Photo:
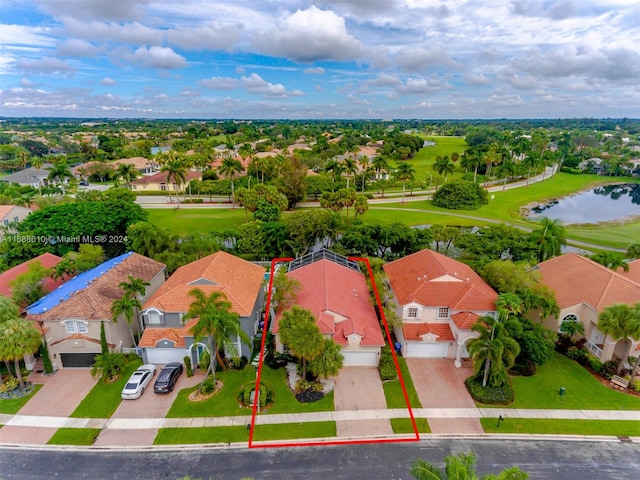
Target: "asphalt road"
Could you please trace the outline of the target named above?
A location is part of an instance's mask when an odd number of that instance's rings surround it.
[[[640,444],[614,441],[489,439],[467,439],[431,439],[415,443],[290,448],[284,449],[214,449],[159,451],[129,450],[125,451],[24,449],[0,448],[0,478],[4,480],[15,479],[167,479],[176,480],[187,475],[193,480],[287,479],[374,480],[410,480],[409,468],[414,459],[421,458],[434,462],[442,462],[445,456],[454,453],[473,451],[478,457],[478,473],[495,473],[510,465],[517,465],[530,474],[530,480],[610,480],[637,479],[640,475]]]

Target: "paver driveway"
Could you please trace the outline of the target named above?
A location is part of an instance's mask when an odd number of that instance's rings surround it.
[[[47,376],[37,373],[30,374],[28,380],[35,384],[43,384],[42,388],[26,403],[18,413],[24,415],[62,417],[68,417],[93,387],[96,382],[89,373],[89,369],[61,369],[55,375]],[[57,428],[42,428],[6,425],[0,431],[0,443],[41,444],[46,444],[55,432]]]
[[[379,373],[377,367],[344,367],[335,379],[334,394],[334,403],[336,411],[386,409],[386,402]],[[337,422],[337,436],[344,437],[375,435],[389,435],[393,433],[388,420],[350,420]]]
[[[474,373],[470,367],[456,368],[452,359],[426,359],[406,358],[407,364],[419,398],[423,408],[475,409],[476,405],[466,389],[463,381]],[[484,433],[478,418],[455,418],[437,419],[427,418],[433,433]]]

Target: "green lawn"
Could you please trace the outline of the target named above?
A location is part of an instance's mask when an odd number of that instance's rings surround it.
[[[414,432],[413,426],[410,418],[391,418],[390,421],[394,434],[413,434]],[[416,425],[419,433],[431,433],[431,431],[426,418],[415,418]]]
[[[237,207],[234,211],[230,208],[226,209],[190,209],[185,206],[178,210],[168,209],[150,209],[146,210],[148,214],[148,221],[153,224],[168,230],[173,234],[184,235],[192,233],[206,233],[217,230],[222,230],[235,229],[240,225],[245,222],[245,216],[244,209]]]
[[[552,359],[543,366],[538,368],[538,372],[533,377],[512,377],[515,396],[515,401],[506,408],[536,409],[592,409],[615,410],[640,410],[640,398],[629,395],[609,388],[601,384],[586,370],[576,362],[566,357],[556,353]],[[558,393],[561,387],[565,387],[566,393],[562,398]]]
[[[298,413],[324,411],[334,411],[334,396],[332,391],[323,398],[316,402],[302,403],[298,401],[288,387],[287,383],[286,370],[282,368],[275,370],[263,365],[261,373],[261,381],[271,387],[274,393],[274,403],[267,413]]]
[[[400,383],[399,378],[398,380],[383,382],[383,388],[387,404],[387,408],[393,409],[398,408],[407,408],[406,402]],[[421,408],[422,406],[419,399],[407,366],[406,361],[403,357],[397,356],[398,361],[409,399],[412,408]]]
[[[121,395],[122,389],[132,373],[142,364],[141,360],[137,359],[128,362],[124,370],[116,381],[112,383],[106,383],[99,381],[92,389],[74,411],[70,416],[76,418],[109,418],[117,408],[122,400]]]
[[[13,414],[17,413],[42,386],[42,384],[35,384],[32,392],[27,395],[20,398],[14,399],[0,399],[0,414]]]
[[[86,428],[59,428],[48,442],[48,444],[55,445],[92,445],[100,433],[102,429]]]
[[[209,427],[187,428],[170,428],[160,429],[154,441],[154,445],[222,443],[248,442],[249,436],[249,429],[245,426],[235,426],[231,427]],[[279,440],[309,438],[323,438],[336,436],[336,422],[308,422],[304,423],[264,425],[255,426],[254,435],[254,441]]]
[[[437,136],[429,136],[424,139],[436,142],[435,146],[426,147],[419,150],[414,158],[407,160],[414,168],[416,172],[415,176],[417,180],[430,180],[430,176],[425,172],[429,172],[433,176],[434,182],[438,176],[437,172],[433,170],[433,166],[435,159],[438,155],[451,157],[452,152],[456,152],[461,156],[468,147],[463,137]],[[460,167],[460,161],[455,163],[455,170],[453,174],[448,176],[448,180],[461,177],[464,173],[464,169]]]
[[[481,423],[486,433],[512,433],[535,434],[552,434],[595,435],[630,436],[640,436],[640,422],[636,421],[630,421],[586,420],[548,419],[517,419],[505,418],[501,423],[498,429],[498,419],[494,418],[482,418]]]

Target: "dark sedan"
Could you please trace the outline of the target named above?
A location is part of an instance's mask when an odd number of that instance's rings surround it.
[[[183,371],[183,364],[175,362],[177,363],[170,363],[164,366],[160,371],[154,385],[154,393],[168,393],[173,391],[176,382]]]

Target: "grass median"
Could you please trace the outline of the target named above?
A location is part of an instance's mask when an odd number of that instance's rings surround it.
[[[383,383],[383,388],[387,405],[387,408],[394,409],[407,408],[407,404],[400,383],[399,379],[391,381],[387,381]],[[421,408],[422,406],[414,385],[405,359],[398,355],[397,358],[400,369],[405,385],[410,404],[412,408]]]
[[[0,399],[0,414],[14,414],[18,413],[21,408],[33,397],[42,386],[42,384],[35,384],[32,391],[28,394],[19,398],[11,399]]]
[[[47,443],[51,445],[70,445],[85,446],[92,445],[100,433],[102,429],[84,428],[59,428]]]
[[[481,423],[486,433],[508,433],[531,434],[576,435],[599,435],[622,436],[640,436],[640,422],[636,421],[608,420],[581,420],[559,419],[535,419],[505,418],[498,424],[498,418],[482,418]]]

